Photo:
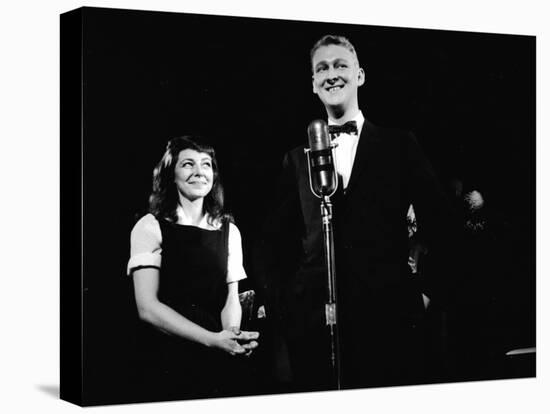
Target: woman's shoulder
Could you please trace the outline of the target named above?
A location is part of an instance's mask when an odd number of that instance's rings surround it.
[[[162,243],[162,233],[158,222],[154,215],[148,214],[139,219],[132,229],[130,237],[131,247],[131,254],[134,255],[140,253],[148,253],[160,251]]]
[[[239,232],[238,226],[236,225],[234,221],[230,220],[227,220],[227,224],[230,231]]]
[[[240,240],[241,236],[241,235],[240,231],[238,227],[233,221],[229,220],[228,221],[228,225],[227,223],[229,235],[230,239],[235,239]]]
[[[216,230],[221,230],[228,233],[229,240],[240,240],[241,236],[239,229],[231,216],[225,216],[220,218],[213,220],[211,224],[211,229]]]
[[[232,215],[228,214],[225,214],[220,220],[220,226],[225,225],[230,233],[240,235],[240,232],[238,227],[236,224],[234,219]]]
[[[159,222],[153,214],[149,213],[140,218],[133,227],[132,232],[133,234],[140,233],[151,233],[151,232],[155,233],[160,230]]]
[[[207,213],[204,218],[202,223],[201,227],[208,230],[223,230],[224,228],[230,231],[239,231],[234,223],[234,220],[232,216],[227,214],[222,215],[221,217],[213,218]]]

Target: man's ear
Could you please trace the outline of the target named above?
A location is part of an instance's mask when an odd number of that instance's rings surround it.
[[[364,84],[365,80],[365,72],[363,68],[359,68],[358,75],[358,85],[360,86]]]

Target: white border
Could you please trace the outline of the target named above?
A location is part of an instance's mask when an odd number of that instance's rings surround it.
[[[59,14],[83,5],[92,6],[321,21],[537,35],[538,73],[537,83],[538,181],[538,291],[539,375],[537,379],[497,381],[328,393],[132,405],[91,408],[86,410],[113,410],[120,413],[165,412],[255,412],[260,414],[302,409],[317,413],[336,412],[440,413],[489,412],[493,413],[544,412],[545,394],[549,391],[547,358],[543,346],[547,344],[547,329],[542,330],[548,308],[542,301],[548,293],[541,275],[549,273],[542,246],[547,245],[548,220],[539,212],[549,210],[548,193],[543,184],[547,176],[546,158],[548,147],[543,128],[544,98],[548,96],[548,83],[540,75],[548,71],[547,20],[543,1],[527,0],[516,2],[491,0],[431,1],[313,1],[280,0],[269,4],[259,1],[224,0],[178,1],[74,1],[3,1],[0,12],[0,99],[2,119],[0,125],[2,184],[2,250],[4,261],[0,299],[0,391],[0,412],[75,412],[80,409],[54,397],[59,382],[59,262],[58,258],[59,228]],[[521,196],[521,189],[517,189],[511,196]]]

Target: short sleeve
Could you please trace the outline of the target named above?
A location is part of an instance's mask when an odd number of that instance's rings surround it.
[[[130,258],[127,267],[127,274],[131,275],[134,270],[141,267],[151,267],[160,268],[161,264],[161,252],[162,236],[159,223],[152,214],[147,214],[137,222],[131,232],[130,243]]]
[[[247,277],[243,265],[243,258],[241,236],[237,226],[232,223],[229,224],[228,246],[228,250],[227,283],[230,283],[245,279]]]

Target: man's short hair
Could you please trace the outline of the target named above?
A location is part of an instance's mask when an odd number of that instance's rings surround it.
[[[313,64],[313,57],[316,51],[320,48],[324,46],[335,45],[344,47],[350,51],[355,57],[359,66],[359,61],[357,53],[353,45],[346,37],[338,35],[325,35],[315,43],[310,52],[310,60]]]

